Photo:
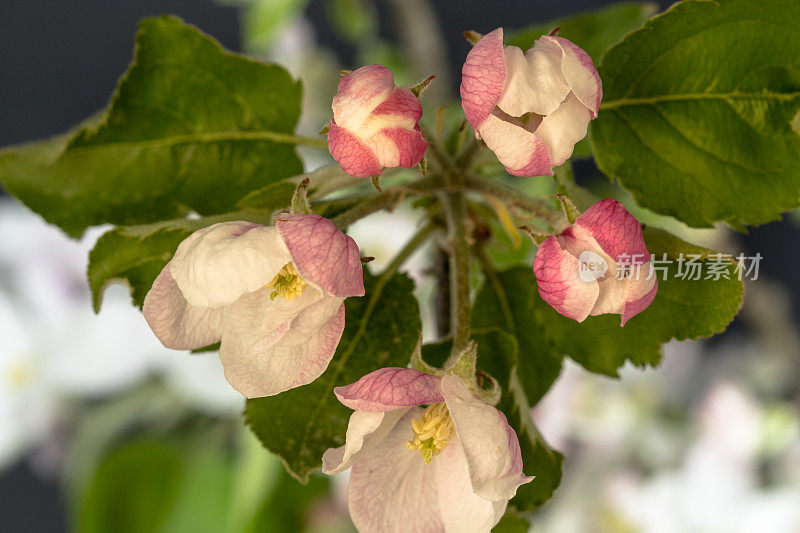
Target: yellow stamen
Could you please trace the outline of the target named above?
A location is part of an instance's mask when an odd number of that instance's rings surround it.
[[[283,267],[275,277],[266,287],[273,289],[270,295],[270,300],[274,300],[277,296],[289,301],[293,300],[303,294],[307,284],[301,277],[291,261]]]
[[[443,451],[448,445],[454,434],[454,426],[445,403],[437,403],[429,406],[419,418],[412,419],[411,424],[414,438],[406,442],[406,446],[410,449],[419,451],[426,464],[431,464],[431,459]]]

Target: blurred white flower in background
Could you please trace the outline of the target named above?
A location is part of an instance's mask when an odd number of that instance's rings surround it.
[[[0,468],[50,437],[57,423],[75,401],[111,396],[154,375],[160,375],[190,407],[214,415],[235,416],[242,410],[243,400],[225,381],[218,358],[201,354],[187,358],[184,353],[166,350],[150,331],[140,313],[131,303],[128,288],[120,285],[107,288],[100,314],[93,313],[86,277],[87,254],[104,229],[94,229],[75,242],[14,201],[0,199],[0,233],[4,236],[0,252]]]

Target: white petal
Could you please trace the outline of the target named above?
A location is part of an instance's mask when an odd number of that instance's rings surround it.
[[[516,118],[528,113],[535,113],[541,115],[548,115],[556,110],[570,92],[570,88],[562,72],[561,64],[562,52],[560,47],[549,43],[543,46],[536,46],[524,54],[518,47],[510,46],[504,48],[507,73],[505,88],[497,106],[506,113]]]
[[[480,496],[491,501],[508,500],[514,496],[519,485],[527,483],[533,478],[522,475],[522,463],[518,439],[515,433],[508,424],[505,415],[470,392],[459,378],[451,375],[445,375],[441,382],[442,391],[467,461],[469,468],[473,491]]]
[[[350,515],[360,533],[381,533],[407,531],[432,533],[442,531],[444,526],[439,514],[435,475],[432,465],[425,464],[419,452],[407,448],[405,444],[413,435],[411,419],[422,414],[422,408],[412,408],[400,419],[386,438],[362,456],[352,467],[348,495]]]
[[[564,163],[572,154],[575,144],[586,136],[589,122],[591,118],[591,111],[577,99],[574,93],[570,93],[566,100],[551,114],[545,117],[534,132],[547,146],[552,166],[558,166]]]
[[[178,349],[197,349],[216,343],[221,339],[226,307],[199,307],[189,304],[170,273],[170,263],[168,263],[156,279],[145,297],[142,312],[148,324],[158,338],[167,348]]]
[[[364,411],[356,411],[351,414],[348,424],[345,445],[335,448],[330,448],[324,452],[322,460],[322,473],[330,475],[346,470],[363,455],[367,453],[384,439],[394,427],[398,421],[405,413],[407,409],[399,409],[386,412]]]
[[[535,176],[540,175],[552,175],[552,169],[546,145],[535,135],[522,127],[501,119],[494,114],[490,114],[484,121],[477,132],[509,172],[515,175]]]
[[[321,295],[317,289],[308,286],[304,294],[291,302],[278,298],[270,302],[268,288],[245,295],[230,308],[222,338],[220,355],[225,371],[225,376],[234,388],[247,397],[258,397],[272,395],[313,381],[325,370],[336,348],[344,326],[344,315],[343,298]]]
[[[495,502],[484,499],[473,492],[467,461],[460,443],[456,437],[441,454],[433,458],[432,465],[436,474],[438,500],[441,516],[446,532],[460,533],[487,532],[499,521],[505,510],[507,503],[505,499]]]
[[[284,265],[292,260],[275,227],[261,226],[245,222],[224,222],[196,231],[180,244],[171,262],[170,272],[190,305],[205,307],[216,307],[232,304],[243,294],[256,291],[270,282]]]

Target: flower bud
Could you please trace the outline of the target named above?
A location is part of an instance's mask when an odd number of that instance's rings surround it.
[[[330,152],[346,173],[358,177],[368,177],[382,174],[382,169],[399,166],[410,168],[419,164],[428,146],[417,124],[422,115],[422,109],[418,99],[410,89],[395,87],[391,70],[381,65],[369,65],[343,76],[339,82],[337,94],[332,102],[333,116],[329,124],[328,143]]]
[[[503,47],[503,29],[499,28],[481,38],[470,51],[462,69],[461,97],[464,111],[478,138],[484,140],[510,174],[518,176],[552,175],[554,167],[561,165],[571,156],[575,144],[586,135],[589,121],[596,118],[602,96],[601,81],[591,59],[585,51],[564,38],[548,35],[540,37],[526,53],[516,46]]]
[[[590,316],[611,313],[621,315],[621,325],[648,307],[655,297],[658,288],[657,277],[652,269],[650,259],[638,221],[616,200],[609,198],[596,203],[576,219],[574,223],[557,236],[550,236],[539,246],[533,265],[540,296],[559,313],[580,322]]]

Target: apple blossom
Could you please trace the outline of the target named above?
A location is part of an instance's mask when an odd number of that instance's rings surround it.
[[[349,510],[356,527],[363,532],[410,531],[451,531],[468,532],[489,531],[503,516],[508,500],[514,496],[519,486],[534,479],[524,475],[518,439],[503,413],[474,395],[460,378],[450,374],[439,377],[413,369],[383,368],[368,374],[352,384],[333,389],[339,401],[356,411],[350,417],[344,446],[328,449],[323,456],[323,473],[333,474],[352,468],[348,491]]]
[[[648,307],[655,297],[658,288],[657,277],[652,270],[650,259],[638,221],[616,200],[608,198],[596,203],[576,219],[574,223],[557,236],[550,236],[539,245],[533,265],[540,296],[559,313],[580,322],[590,315],[594,316],[609,313],[620,314],[622,326],[634,316]]]
[[[395,87],[392,71],[383,65],[368,65],[342,77],[332,104],[333,116],[329,123],[328,142],[330,153],[347,174],[358,177],[366,177],[382,174],[382,168],[401,166],[409,169],[419,164],[428,146],[417,124],[422,115],[422,109],[418,99],[410,89]]]
[[[574,145],[586,135],[589,121],[596,118],[602,96],[601,81],[589,55],[567,39],[548,35],[540,37],[526,53],[516,46],[503,47],[503,28],[498,28],[480,39],[468,54],[462,70],[461,96],[463,109],[478,138],[484,140],[510,174],[518,176],[552,175],[554,167],[561,165],[571,156]]]
[[[181,243],[172,259],[163,269],[145,298],[143,313],[152,330],[166,347],[176,349],[195,349],[221,341],[219,353],[227,381],[247,398],[272,395],[313,381],[325,370],[335,351],[344,327],[344,298],[364,295],[361,263],[357,244],[327,220],[312,213],[278,216],[274,227],[239,221],[219,223],[196,231]]]

